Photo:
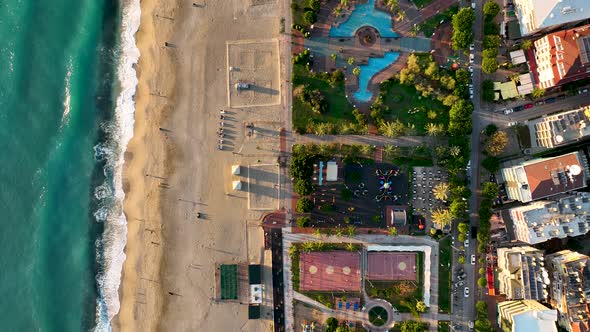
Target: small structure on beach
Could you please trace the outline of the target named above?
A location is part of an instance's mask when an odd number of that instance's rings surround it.
[[[237,181],[232,181],[232,188],[234,191],[238,191],[242,190],[242,181],[236,180]]]
[[[232,170],[232,175],[240,175],[241,168],[240,165],[232,165],[231,172]]]
[[[328,161],[327,163],[326,180],[331,182],[339,180],[338,179],[338,167],[336,162],[334,161]]]

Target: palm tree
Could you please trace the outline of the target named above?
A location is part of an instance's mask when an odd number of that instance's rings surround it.
[[[355,60],[355,58],[353,57],[349,57],[347,61],[348,64],[352,66],[354,64]]]
[[[351,252],[355,251],[356,248],[354,244],[351,243],[347,243],[346,245],[346,249]]]
[[[354,76],[358,76],[357,77],[360,75],[361,71],[360,67],[356,66],[358,67],[353,68],[352,72]]]
[[[394,122],[389,121],[387,122],[383,122],[380,129],[383,134],[384,135],[388,137],[396,137],[400,135],[405,129],[405,127],[402,123],[398,121]]]
[[[337,227],[336,227],[335,231],[335,235],[339,237],[342,236],[343,236],[344,232],[342,228],[339,226]]]
[[[340,5],[344,7],[347,7],[348,5],[348,0],[340,0]]]
[[[398,4],[398,0],[385,0],[386,5],[389,7],[392,12],[395,12],[397,10]]]
[[[430,110],[427,113],[427,117],[432,120],[436,118],[437,116],[437,115],[436,111]]]
[[[393,236],[397,236],[398,235],[398,231],[397,231],[396,227],[392,227],[394,226],[388,228],[388,234],[393,237]]]
[[[347,235],[348,237],[352,237],[356,235],[356,228],[353,226],[351,225],[347,227]]]
[[[406,12],[402,10],[400,10],[397,15],[397,21],[399,22],[403,21],[406,17]]]
[[[361,153],[365,156],[369,157],[370,156],[375,152],[376,148],[376,147],[369,145],[362,145],[361,148]]]
[[[315,228],[317,229],[314,229],[313,234],[316,238],[320,238],[322,234],[320,229],[319,228]]]
[[[383,153],[386,158],[393,158],[399,154],[401,150],[398,146],[387,145],[383,147]]]
[[[315,246],[314,242],[308,241],[307,241],[302,244],[302,250],[305,252],[311,252],[313,250]]]
[[[443,126],[439,124],[432,123],[428,123],[425,127],[425,131],[426,130],[428,135],[431,136],[436,136],[441,135],[444,130]]]
[[[452,219],[452,215],[448,209],[437,208],[437,209],[432,212],[431,215],[432,220],[435,225],[442,229],[443,228],[447,225],[451,223]]]
[[[451,146],[449,150],[450,155],[454,157],[456,157],[460,155],[461,154],[461,150],[460,147],[456,146]]]
[[[325,243],[321,241],[317,241],[313,243],[313,244],[315,251],[322,251],[325,246]]]
[[[432,189],[435,198],[439,200],[444,201],[448,199],[449,189],[449,185],[446,183],[442,182],[438,184]]]
[[[337,55],[334,53],[333,52],[330,56],[330,58],[333,60],[331,61],[336,61],[337,59]]]
[[[295,255],[298,251],[298,249],[297,244],[296,246],[295,244],[290,247],[289,246],[288,252],[291,257]]]

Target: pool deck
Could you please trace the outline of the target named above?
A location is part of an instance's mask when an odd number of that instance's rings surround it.
[[[362,111],[367,112],[370,105],[376,98],[379,83],[389,78],[400,71],[405,65],[409,54],[415,52],[423,53],[431,51],[431,39],[423,36],[413,36],[411,31],[413,26],[422,22],[453,5],[457,1],[451,0],[437,0],[419,11],[410,0],[399,0],[399,7],[406,12],[406,19],[398,23],[392,18],[392,30],[400,36],[393,38],[383,38],[378,36],[374,44],[367,46],[362,46],[358,36],[350,37],[330,37],[330,30],[333,25],[342,24],[354,10],[355,3],[366,3],[366,1],[356,1],[352,0],[348,9],[343,10],[341,15],[337,18],[332,14],[337,2],[328,2],[323,4],[318,15],[318,22],[315,23],[309,39],[304,39],[297,33],[299,38],[293,38],[294,49],[301,50],[305,48],[309,48],[314,57],[313,70],[317,72],[344,69],[346,76],[346,92],[353,104]],[[358,78],[352,75],[352,68],[360,65],[367,64],[370,57],[383,57],[385,52],[400,52],[398,59],[389,66],[375,75],[370,80],[368,88],[374,95],[368,102],[359,102],[352,99],[353,94],[358,88]],[[390,13],[381,0],[376,0],[375,9]],[[348,65],[347,60],[350,56],[356,60],[353,66]],[[330,57],[331,54],[337,54],[337,60],[333,61]]]

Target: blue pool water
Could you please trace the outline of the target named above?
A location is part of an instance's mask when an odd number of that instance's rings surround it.
[[[359,87],[358,91],[354,93],[354,98],[361,102],[366,102],[370,100],[373,94],[368,90],[368,84],[371,78],[376,74],[390,65],[398,59],[399,53],[397,52],[386,52],[383,58],[369,58],[367,65],[361,65],[359,66],[361,70],[359,78]]]
[[[330,34],[331,37],[352,37],[359,28],[363,26],[371,26],[378,30],[381,37],[388,38],[393,38],[399,36],[391,29],[391,17],[388,13],[375,9],[375,0],[369,0],[368,3],[357,5],[348,20],[337,27],[331,27]]]

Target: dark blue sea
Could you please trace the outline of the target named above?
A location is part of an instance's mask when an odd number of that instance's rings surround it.
[[[133,129],[133,98],[136,82],[133,66],[138,56],[133,37],[139,22],[139,0],[58,0],[48,1],[26,0],[2,0],[0,4],[0,308],[0,331],[108,331],[110,318],[118,311],[118,291],[126,234],[126,223],[121,206],[123,195],[121,184],[122,155]]]

